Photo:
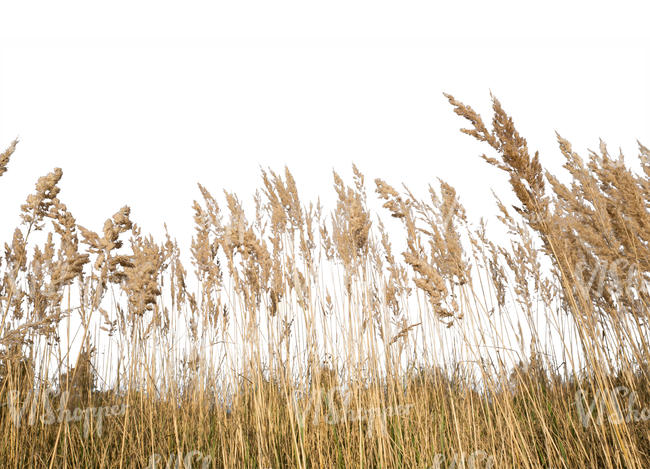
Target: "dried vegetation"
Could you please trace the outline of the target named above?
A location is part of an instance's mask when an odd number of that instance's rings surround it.
[[[144,467],[156,458],[199,451],[209,467],[434,467],[439,462],[482,451],[496,467],[565,468],[582,467],[645,468],[650,461],[650,425],[641,410],[650,406],[648,387],[648,284],[650,269],[650,150],[639,143],[640,171],[634,171],[621,156],[612,156],[604,144],[583,159],[563,137],[557,136],[566,171],[561,177],[546,170],[538,153],[533,153],[495,97],[490,126],[470,107],[446,95],[455,112],[470,122],[463,132],[486,144],[485,162],[505,172],[517,203],[511,208],[496,198],[508,239],[491,241],[485,220],[473,225],[452,185],[440,180],[424,200],[381,179],[374,180],[374,193],[383,204],[383,213],[370,212],[365,176],[353,165],[351,186],[335,171],[336,207],[329,213],[319,204],[304,204],[290,171],[263,170],[254,213],[246,213],[238,196],[225,191],[221,201],[199,184],[200,201],[195,201],[190,274],[178,245],[168,234],[162,241],[143,234],[126,206],[111,216],[99,232],[80,226],[60,198],[61,168],[41,177],[21,208],[22,222],[0,254],[0,423],[5,435],[0,450],[4,467]],[[45,423],[39,416],[57,404],[70,410],[124,405],[127,411],[117,416]],[[17,141],[0,154],[0,177],[6,175]],[[621,423],[594,414],[601,410],[609,415],[633,416]],[[591,420],[580,413],[583,405],[593,414]],[[394,253],[395,236],[405,250]]]

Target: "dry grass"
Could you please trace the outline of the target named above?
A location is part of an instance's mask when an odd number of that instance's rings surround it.
[[[373,187],[386,212],[371,214],[364,175],[354,166],[351,186],[334,172],[337,205],[332,212],[302,202],[291,172],[261,171],[262,186],[254,195],[255,213],[246,213],[238,196],[225,191],[222,202],[199,184],[201,200],[193,202],[195,231],[190,251],[191,273],[176,242],[168,235],[160,241],[143,234],[125,206],[107,220],[99,233],[80,226],[59,197],[60,168],[41,178],[21,209],[22,222],[0,256],[0,425],[5,435],[0,450],[4,467],[125,467],[180,467],[192,459],[195,467],[405,467],[645,468],[650,461],[650,395],[648,384],[648,284],[650,269],[650,151],[639,143],[641,175],[603,145],[584,160],[558,135],[569,183],[546,171],[495,97],[490,128],[472,108],[447,95],[456,113],[472,124],[463,132],[487,144],[493,154],[482,159],[505,172],[518,203],[512,210],[496,198],[509,239],[499,242],[490,239],[485,221],[473,224],[453,187],[442,180],[424,200],[379,178]],[[0,157],[0,176],[4,175],[17,146],[15,140]],[[393,238],[403,232],[401,257],[393,252]]]

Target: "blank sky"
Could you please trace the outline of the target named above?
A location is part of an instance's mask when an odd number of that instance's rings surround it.
[[[105,219],[126,203],[132,206],[134,220],[157,235],[166,220],[172,233],[185,243],[191,234],[191,204],[199,181],[216,195],[226,188],[248,198],[259,184],[259,166],[281,171],[288,164],[306,201],[319,197],[330,206],[333,201],[332,168],[349,177],[351,161],[367,174],[368,185],[377,176],[396,184],[404,182],[420,192],[440,176],[456,187],[473,218],[492,213],[491,190],[506,194],[505,178],[476,157],[486,149],[458,131],[463,124],[441,94],[447,91],[489,117],[489,91],[498,97],[534,150],[539,149],[544,163],[556,170],[562,163],[553,132],[557,130],[581,152],[596,147],[601,136],[614,151],[620,146],[629,158],[636,157],[636,138],[650,146],[650,43],[646,32],[648,16],[621,3],[606,10],[597,4],[528,3],[452,2],[439,7],[432,2],[324,2],[318,7],[304,2],[233,2],[227,7],[187,2],[74,2],[22,3],[0,6],[0,145],[4,148],[16,136],[22,140],[7,174],[0,181],[0,240],[6,241],[17,221],[19,207],[39,177],[56,167],[64,168],[61,197],[81,224],[99,231]]]

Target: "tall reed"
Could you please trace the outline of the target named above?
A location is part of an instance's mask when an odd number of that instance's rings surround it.
[[[561,178],[544,168],[539,152],[532,152],[497,99],[492,97],[493,118],[489,128],[475,110],[446,94],[455,112],[471,124],[461,131],[487,145],[483,161],[505,172],[517,203],[511,208],[494,195],[508,237],[499,239],[461,205],[461,195],[445,180],[429,187],[427,198],[419,198],[408,188],[378,178],[369,193],[363,173],[354,165],[350,182],[334,171],[335,208],[304,202],[291,172],[263,169],[251,212],[234,192],[215,198],[206,186],[198,185],[199,199],[193,202],[194,236],[187,254],[169,234],[158,240],[144,233],[123,206],[96,231],[80,225],[60,198],[61,168],[41,177],[21,208],[22,222],[0,256],[0,424],[5,434],[0,450],[5,467],[335,467],[568,467],[645,468],[650,460],[650,394],[648,386],[648,283],[650,272],[650,150],[639,143],[640,174],[602,144],[584,160],[564,137],[556,136],[566,172]],[[0,176],[4,176],[18,147],[15,140],[0,157]],[[378,214],[368,207],[373,193],[384,206]]]

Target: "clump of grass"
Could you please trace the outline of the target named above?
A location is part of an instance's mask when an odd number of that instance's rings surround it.
[[[440,180],[424,200],[383,180],[375,180],[375,191],[385,211],[371,212],[363,173],[353,165],[351,185],[334,171],[332,184],[338,200],[332,211],[302,201],[291,171],[261,170],[261,187],[254,195],[255,213],[247,213],[238,195],[225,191],[221,201],[199,184],[201,199],[193,204],[195,230],[190,249],[192,272],[186,269],[182,251],[168,233],[161,241],[142,233],[127,207],[120,208],[97,232],[79,225],[60,197],[61,168],[41,178],[21,209],[22,222],[0,256],[0,425],[5,435],[0,454],[8,467],[149,467],[202,461],[205,467],[580,467],[647,467],[649,450],[648,323],[650,151],[639,143],[641,175],[629,168],[622,156],[612,157],[603,143],[584,160],[558,135],[569,183],[546,170],[495,97],[491,127],[470,107],[446,95],[455,112],[472,124],[463,132],[485,143],[492,153],[482,160],[506,173],[517,204],[511,209],[496,196],[499,218],[509,232],[506,242],[492,239],[484,219],[475,224],[451,184]],[[5,174],[17,141],[0,155],[0,176]]]

